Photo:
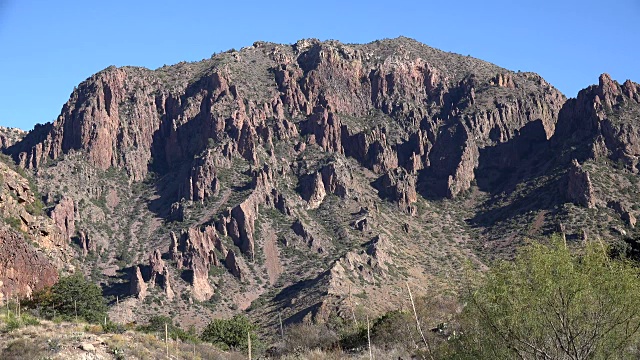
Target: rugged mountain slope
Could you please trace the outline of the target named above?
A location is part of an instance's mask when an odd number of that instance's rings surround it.
[[[0,148],[7,148],[20,140],[25,136],[27,132],[23,130],[16,128],[11,128],[0,126]]]
[[[70,264],[64,264],[68,257],[67,244],[60,229],[43,211],[43,206],[29,181],[5,162],[9,160],[4,158],[0,162],[0,232],[0,302],[8,298],[27,297],[33,293],[55,283],[58,278],[58,269],[70,270]]]
[[[34,172],[39,191],[57,202],[51,217],[74,248],[82,269],[104,285],[105,294],[113,298],[112,316],[125,320],[140,319],[154,313],[169,313],[197,326],[213,315],[225,315],[249,308],[255,318],[274,325],[279,311],[287,322],[384,311],[407,305],[406,280],[422,295],[457,289],[465,261],[482,270],[487,259],[509,256],[521,241],[558,231],[570,238],[633,236],[636,212],[638,85],[628,82],[621,86],[604,75],[599,83],[569,100],[536,74],[513,72],[473,58],[443,52],[403,37],[360,45],[302,40],[291,46],[260,42],[239,51],[229,51],[195,63],[183,63],[154,70],[130,67],[105,69],[79,85],[55,122],[38,126],[6,151],[21,166]]]

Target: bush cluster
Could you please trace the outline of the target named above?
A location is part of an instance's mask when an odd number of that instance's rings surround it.
[[[44,291],[34,294],[33,298],[25,305],[30,308],[34,309],[39,315],[48,318],[55,318],[59,317],[64,320],[73,321],[76,317],[80,320],[84,320],[90,323],[103,323],[105,318],[107,318],[107,306],[100,287],[84,278],[82,274],[77,273],[70,276],[63,277],[55,284],[50,288]]]

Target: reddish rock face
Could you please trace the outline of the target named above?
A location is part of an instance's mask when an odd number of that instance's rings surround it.
[[[69,269],[68,248],[69,239],[50,218],[37,209],[37,199],[28,180],[0,160],[0,289],[1,297],[29,297],[33,292],[52,285],[58,280],[58,269]]]
[[[567,196],[570,201],[588,208],[594,208],[596,203],[595,194],[588,172],[584,170],[576,160],[573,160],[568,172],[568,177]]]
[[[346,251],[340,265],[344,271],[358,271],[373,284],[399,256],[389,246],[398,233],[408,240],[422,236],[418,229],[422,221],[440,222],[417,210],[418,195],[457,198],[478,183],[466,206],[472,207],[494,193],[476,179],[476,173],[489,178],[507,168],[520,166],[527,152],[539,144],[547,145],[554,131],[581,140],[587,139],[593,155],[622,159],[631,169],[636,168],[636,126],[630,122],[617,122],[616,108],[638,102],[640,89],[630,81],[621,86],[604,75],[598,85],[566,103],[564,96],[535,74],[512,72],[475,59],[442,52],[407,39],[394,39],[359,46],[305,39],[291,46],[261,43],[234,53],[216,55],[212,59],[151,70],[130,67],[105,69],[78,86],[54,123],[37,127],[22,141],[6,149],[23,167],[39,169],[52,159],[66,158],[52,165],[78,160],[98,174],[111,167],[125,170],[130,182],[140,182],[152,171],[155,194],[147,209],[158,217],[147,223],[148,216],[131,222],[130,233],[138,250],[140,245],[169,246],[170,263],[163,260],[161,251],[140,250],[133,258],[148,257],[151,277],[146,284],[138,268],[131,279],[131,292],[143,298],[146,286],[161,285],[169,298],[174,297],[171,282],[182,295],[186,286],[193,299],[205,302],[217,292],[239,285],[227,274],[220,275],[214,267],[225,267],[237,279],[256,288],[242,303],[265,289],[258,281],[265,240],[295,248],[283,253],[283,268],[295,265],[297,251],[317,251],[319,257],[333,256],[335,251],[371,240],[375,233],[383,234],[356,251]],[[568,189],[561,189],[570,200],[587,207],[596,206],[595,192],[588,173],[576,162],[567,176]],[[58,227],[68,238],[74,235],[75,222],[80,223],[72,200],[64,198],[51,213]],[[116,217],[129,198],[126,187],[104,190],[108,218]],[[175,221],[171,238],[152,238],[164,220]],[[91,250],[90,238],[80,231],[79,236],[85,254]],[[494,154],[488,172],[482,172],[486,153]],[[102,249],[109,248],[99,232],[92,232]],[[231,280],[225,284],[209,278],[210,273]],[[628,225],[635,221],[629,212],[620,212]],[[571,155],[562,160],[563,167],[574,157],[584,162],[584,157]],[[381,205],[379,197],[395,203],[397,207]],[[34,219],[21,214],[25,229]],[[361,207],[372,210],[359,215],[353,212]],[[535,171],[524,171],[522,176],[533,176]],[[325,223],[341,223],[328,229]],[[453,220],[443,215],[442,224]],[[627,138],[615,138],[619,131]],[[455,243],[467,241],[463,235]]]
[[[403,169],[395,169],[397,170],[387,172],[378,180],[377,187],[381,196],[397,202],[400,208],[407,212],[411,213],[413,210],[411,204],[417,201],[416,184],[416,176],[408,173]]]
[[[168,83],[174,69],[108,68],[82,83],[73,94],[54,123],[38,127],[23,141],[8,150],[24,167],[37,167],[47,159],[55,159],[72,150],[83,150],[92,164],[104,170],[112,166],[125,169],[132,181],[145,179],[152,158],[152,167],[161,172],[176,168],[198,156],[185,176],[182,196],[188,200],[201,201],[216,194],[218,162],[237,154],[258,166],[258,146],[272,149],[274,140],[286,140],[301,134],[324,150],[349,155],[379,174],[402,167],[411,172],[425,169],[442,182],[441,194],[453,198],[470,187],[478,161],[478,151],[485,146],[508,141],[529,121],[541,120],[548,138],[553,133],[558,112],[566,99],[534,73],[513,73],[481,61],[441,52],[408,39],[401,38],[363,45],[345,45],[337,42],[301,41],[292,46],[264,44],[243,50],[232,62],[247,56],[259,60],[264,72],[274,77],[266,83],[245,78],[249,65],[241,64],[236,67],[217,66],[214,60],[182,67],[183,75]],[[637,98],[637,88],[629,84],[622,88],[603,79],[601,98],[608,104],[619,92]],[[245,205],[234,213],[242,222],[242,213],[251,212]],[[296,126],[290,118],[302,119]],[[525,90],[530,96],[519,96]],[[207,72],[195,71],[209,67]]]
[[[586,145],[590,147],[582,157],[599,158],[608,158],[614,161],[623,163],[627,169],[635,173],[640,172],[640,128],[637,121],[637,115],[640,111],[640,85],[627,81],[621,86],[607,74],[601,74],[598,85],[591,86],[580,91],[576,99],[569,100],[559,115],[557,130],[553,137],[556,142],[574,143],[581,147]]]
[[[192,286],[192,295],[194,299],[201,301],[207,300],[214,294],[214,290],[209,281],[209,271],[212,266],[221,266],[214,250],[217,250],[226,257],[226,250],[220,240],[214,227],[207,226],[202,229],[190,228],[183,232],[178,238],[173,232],[171,235],[171,242],[169,254],[172,260],[176,261],[178,269],[188,269],[191,273],[190,282]],[[167,270],[166,266],[163,266],[163,270]]]
[[[58,272],[56,267],[52,265],[46,255],[41,252],[35,250],[24,238],[13,230],[5,229],[0,229],[0,302],[9,298],[15,299],[15,297],[29,297],[34,292],[51,286],[57,282],[58,278]]]
[[[61,200],[52,210],[50,215],[52,219],[60,230],[66,237],[69,241],[75,234],[75,220],[76,208],[73,201],[70,197],[64,196]]]
[[[130,293],[140,299],[144,299],[147,294],[147,286],[145,283],[139,266],[135,266],[135,271],[132,275],[130,282]]]

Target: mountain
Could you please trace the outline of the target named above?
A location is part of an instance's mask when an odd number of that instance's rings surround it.
[[[25,136],[27,132],[23,130],[16,128],[11,128],[0,126],[0,148],[6,148],[14,144],[20,140]]]
[[[111,302],[111,317],[120,321],[143,320],[154,314],[170,314],[186,326],[202,327],[213,316],[228,316],[246,309],[253,320],[276,327],[279,313],[285,323],[378,314],[407,306],[407,281],[416,294],[435,296],[460,289],[465,267],[483,271],[492,260],[510,258],[520,245],[559,231],[570,241],[603,238],[620,251],[632,253],[636,247],[635,218],[639,209],[638,180],[640,85],[628,81],[620,85],[604,73],[597,84],[569,99],[535,73],[511,71],[471,57],[444,52],[404,37],[360,45],[310,39],[287,45],[259,42],[238,51],[231,50],[194,63],[182,63],[153,70],[135,67],[107,68],[78,85],[54,122],[38,126],[3,151],[33,176],[33,180],[73,256],[72,265],[101,284]]]

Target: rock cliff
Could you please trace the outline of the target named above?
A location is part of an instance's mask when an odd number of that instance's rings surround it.
[[[16,220],[6,239],[27,234],[43,248],[22,251],[25,265],[49,260],[57,268],[67,243],[77,241],[80,270],[101,280],[108,295],[133,295],[131,319],[155,315],[147,302],[157,299],[188,324],[201,325],[213,316],[227,316],[248,308],[267,323],[279,311],[288,323],[310,319],[321,321],[349,310],[353,291],[362,308],[375,314],[406,305],[406,280],[416,284],[416,295],[456,288],[467,259],[480,271],[485,261],[508,258],[525,239],[539,239],[556,231],[559,222],[566,241],[590,238],[626,241],[635,237],[638,195],[640,87],[629,80],[621,85],[604,73],[598,83],[569,100],[537,74],[511,71],[474,58],[440,51],[404,37],[359,45],[309,39],[287,45],[259,42],[238,51],[232,50],[198,62],[177,64],[153,70],[134,67],[109,67],[78,85],[55,122],[37,126],[20,140],[2,142],[3,151],[34,178],[34,183],[13,181],[0,196],[0,208]],[[27,285],[10,285],[24,293],[49,283],[35,281],[43,275],[25,272],[18,277]],[[35,212],[34,184],[45,193],[45,212]],[[124,273],[131,283],[120,285]]]

